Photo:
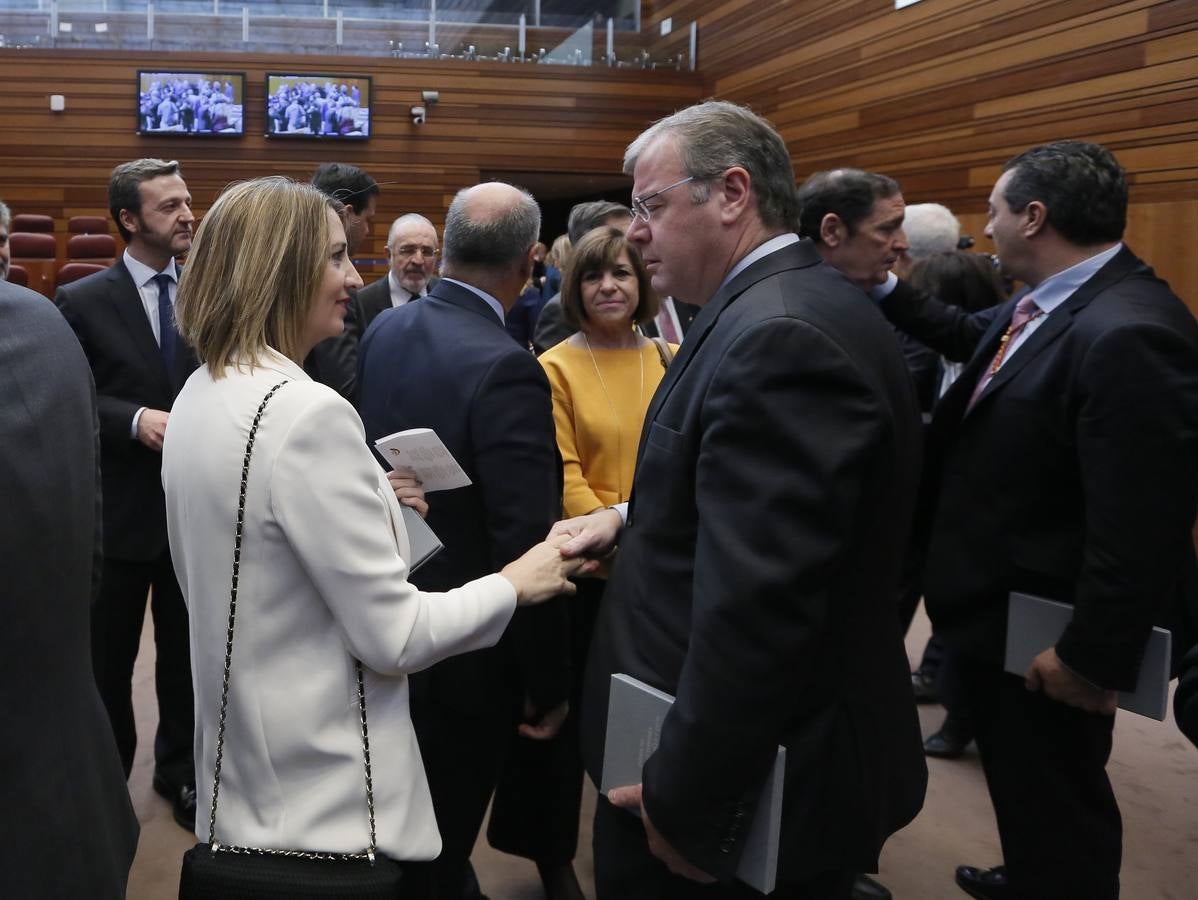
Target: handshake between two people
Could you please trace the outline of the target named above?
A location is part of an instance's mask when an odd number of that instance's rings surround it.
[[[608,509],[556,523],[545,540],[529,549],[526,553],[499,571],[515,587],[518,606],[536,605],[559,595],[576,593],[576,588],[569,578],[593,574],[600,566],[600,559],[614,548],[622,521],[618,513]],[[429,508],[422,483],[413,469],[401,467],[388,472],[387,479],[399,502],[413,509],[422,517],[427,517]]]
[[[516,588],[518,605],[536,604],[562,594],[575,594],[576,587],[568,578],[593,574],[600,566],[603,558],[614,549],[622,523],[620,515],[612,509],[604,509],[587,515],[561,521],[555,524],[544,541],[500,571]]]

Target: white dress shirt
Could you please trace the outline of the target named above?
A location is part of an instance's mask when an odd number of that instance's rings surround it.
[[[178,269],[174,258],[159,272],[135,259],[126,248],[123,255],[123,260],[136,285],[156,343],[161,347],[161,332],[158,308],[159,288],[156,280],[157,274],[167,274],[172,278],[168,289],[173,310],[177,292],[178,278]],[[145,407],[141,407],[136,411],[131,424],[131,438],[138,439],[138,424]]]
[[[413,293],[404,288],[395,277],[393,271],[389,271],[387,276],[392,308],[398,308],[411,300],[423,297],[427,295],[427,288],[423,289],[418,293]]]

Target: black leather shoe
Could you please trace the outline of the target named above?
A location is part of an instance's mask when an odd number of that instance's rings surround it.
[[[949,713],[942,724],[941,728],[926,739],[923,744],[925,755],[936,758],[955,759],[963,756],[973,737],[968,723]]]
[[[869,876],[864,874],[858,874],[855,879],[850,896],[852,900],[891,900],[892,894],[885,886]]]
[[[916,703],[935,703],[939,701],[935,675],[918,670],[911,673],[911,680]]]
[[[960,866],[956,868],[955,879],[958,886],[976,900],[1011,900],[1015,897],[1008,885],[1005,865],[987,869],[982,869],[970,866]]]
[[[195,784],[190,784],[173,787],[160,776],[156,774],[153,778],[153,789],[171,804],[173,817],[179,825],[194,834],[196,821],[197,794]]]

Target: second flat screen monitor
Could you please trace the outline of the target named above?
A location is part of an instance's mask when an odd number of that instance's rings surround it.
[[[370,101],[371,79],[363,76],[306,74],[268,74],[266,101],[267,137],[313,137],[331,139],[361,140],[369,137],[371,126]]]

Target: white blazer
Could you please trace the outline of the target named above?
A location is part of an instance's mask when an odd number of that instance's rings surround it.
[[[409,711],[407,675],[450,655],[494,645],[515,610],[515,589],[503,576],[490,575],[447,593],[422,593],[406,580],[408,544],[398,502],[364,439],[362,423],[350,404],[332,390],[311,380],[296,363],[274,353],[256,369],[230,367],[215,381],[206,366],[193,373],[175,402],[164,442],[162,470],[172,559],[190,615],[190,642],[196,713],[197,834],[207,841],[227,628],[236,511],[245,445],[253,417],[266,392],[281,380],[289,382],[272,397],[259,428],[250,466],[223,762],[215,832],[220,843],[272,848],[359,852],[369,844],[364,768],[354,658],[364,665],[378,848],[397,859],[431,859],[442,847]]]

